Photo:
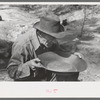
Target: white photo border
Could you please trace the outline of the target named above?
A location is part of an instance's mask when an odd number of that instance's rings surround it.
[[[99,98],[100,96],[100,90],[99,92],[100,86],[100,82],[0,82],[0,98]],[[0,2],[0,4],[30,4],[30,5],[33,4],[49,4],[47,5],[54,4],[62,4],[66,5],[75,4],[91,5],[100,4],[99,2]]]

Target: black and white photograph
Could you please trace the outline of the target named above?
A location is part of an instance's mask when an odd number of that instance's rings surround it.
[[[100,81],[100,4],[90,4],[92,5],[86,4],[44,4],[35,4],[26,4],[22,3],[24,4],[0,4],[0,82],[5,82],[3,81],[10,82],[82,82],[95,82]]]

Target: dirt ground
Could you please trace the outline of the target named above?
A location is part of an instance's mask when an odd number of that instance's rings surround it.
[[[77,44],[78,51],[82,53],[83,54],[86,61],[88,65],[88,69],[83,72],[80,72],[79,79],[83,81],[100,81],[100,19],[100,14],[97,15],[99,16],[95,15],[94,16],[94,17],[87,20],[84,31],[84,34],[82,38],[80,38],[80,42],[81,43]],[[4,21],[0,21],[0,39],[3,39],[9,41],[15,41],[17,37],[21,34],[26,32],[31,28],[32,28],[33,23],[37,22],[39,19],[34,14],[23,11],[18,8],[14,7],[4,6],[2,7],[0,7],[0,15],[2,16],[3,20]],[[80,22],[80,15],[82,18],[82,11],[77,11],[79,12],[75,12],[75,15],[74,13],[71,19],[69,16],[69,20],[74,19],[72,20],[76,20],[68,26],[67,27],[68,30],[72,30],[71,31],[76,33],[80,33],[81,27]],[[0,60],[0,68],[1,66],[0,75],[0,81],[12,81],[14,80],[10,79],[5,68],[6,68],[8,61],[4,60],[1,57]],[[60,16],[61,18],[61,20],[67,16],[68,15],[63,15],[65,16]],[[3,65],[4,67],[4,68],[2,67]],[[78,14],[79,16],[77,16]],[[5,64],[6,62],[6,66]]]

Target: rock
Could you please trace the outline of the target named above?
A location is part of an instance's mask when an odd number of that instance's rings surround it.
[[[0,21],[2,21],[2,17],[0,15]]]
[[[63,27],[64,26],[68,25],[68,20],[66,19],[65,18],[62,22]]]

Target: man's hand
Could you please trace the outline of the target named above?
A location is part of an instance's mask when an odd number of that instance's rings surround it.
[[[31,62],[31,66],[30,66],[33,70],[35,66],[36,67],[43,68],[44,66],[39,62],[41,62],[39,58],[34,58],[36,59],[32,59]]]

